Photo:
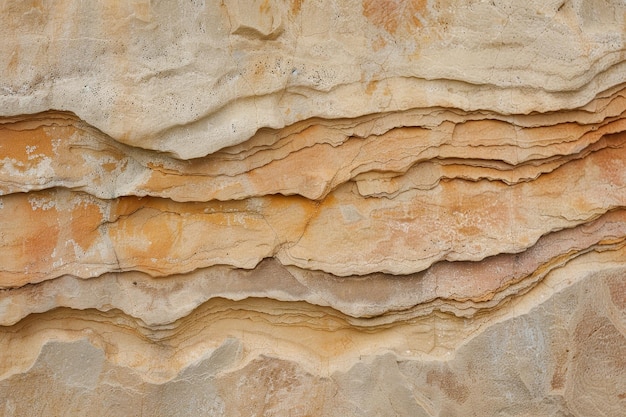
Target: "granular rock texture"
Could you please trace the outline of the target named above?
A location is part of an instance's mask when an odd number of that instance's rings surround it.
[[[563,416],[626,416],[626,5],[623,1],[577,0],[532,2],[415,0],[364,1],[240,0],[175,2],[141,0],[88,2],[7,1],[0,5],[0,334],[0,416]]]

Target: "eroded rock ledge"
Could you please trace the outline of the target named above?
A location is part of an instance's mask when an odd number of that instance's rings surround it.
[[[499,415],[623,416],[626,408],[626,6],[620,2],[558,1],[523,6],[514,1],[448,3],[440,1],[338,2],[227,0],[220,2],[100,2],[87,8],[82,3],[12,2],[0,6],[1,62],[0,99],[0,350],[0,415],[431,416]]]

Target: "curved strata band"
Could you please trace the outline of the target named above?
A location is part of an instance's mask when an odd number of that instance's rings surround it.
[[[626,6],[622,1],[363,1],[239,0],[177,2],[68,0],[0,3],[0,373],[0,416],[254,416],[626,416]]]

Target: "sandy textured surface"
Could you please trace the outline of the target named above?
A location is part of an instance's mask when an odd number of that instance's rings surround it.
[[[232,0],[190,1],[8,1],[0,5],[0,310],[0,416],[525,416],[626,416],[626,4],[621,1],[562,0],[545,2],[409,0],[317,1]]]

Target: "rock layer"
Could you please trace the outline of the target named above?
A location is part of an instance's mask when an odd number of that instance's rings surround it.
[[[87,7],[83,2],[11,2],[1,5],[0,105],[0,352],[0,415],[421,416],[623,415],[626,411],[626,6],[620,2],[560,1],[521,5],[513,1],[452,3],[440,0],[335,2],[228,0],[221,2],[101,2]]]

